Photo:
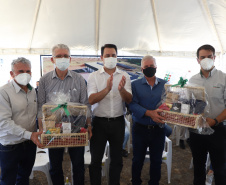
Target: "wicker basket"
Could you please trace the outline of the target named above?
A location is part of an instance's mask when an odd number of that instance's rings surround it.
[[[69,147],[71,147],[88,146],[88,132],[85,133],[60,133],[42,134],[41,137],[41,143],[47,148]],[[60,108],[55,112],[50,111],[58,106],[59,105],[49,104],[45,104],[42,106],[43,118],[43,125],[44,131],[48,130],[50,125],[54,125],[54,123],[59,123],[59,120],[60,122],[62,116],[65,116],[65,112],[64,112],[63,108]],[[71,103],[67,103],[67,108],[69,111],[71,116],[81,116],[79,115],[85,116],[87,112],[87,106],[83,105],[79,105]]]
[[[178,102],[180,97],[185,97],[190,99],[193,98],[197,100],[206,101],[205,92],[205,88],[203,87],[183,86],[185,87],[176,86],[172,87],[174,86],[167,84],[165,84],[165,98],[164,103],[172,104]],[[197,115],[191,114],[187,114],[166,110],[164,110],[158,109],[162,111],[160,115],[165,117],[165,118],[164,122],[192,128],[196,129],[195,128],[202,122],[202,114]]]
[[[84,133],[79,133],[61,134],[42,134],[41,137],[41,142],[45,147],[46,148],[66,147],[70,147],[87,146],[88,144],[88,132]]]
[[[199,124],[201,123],[202,119],[202,115],[195,115],[179,113],[170,111],[162,110],[161,109],[162,113],[161,111],[160,115],[165,117],[165,120],[163,120],[164,122],[178,125],[192,128],[196,129]]]

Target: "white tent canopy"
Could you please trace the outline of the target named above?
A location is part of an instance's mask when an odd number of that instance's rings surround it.
[[[151,54],[158,56],[193,56],[198,47],[204,44],[210,44],[214,46],[216,51],[223,54],[226,50],[226,0],[127,0],[0,0],[1,5],[0,8],[0,54],[47,54],[51,53],[50,48],[54,45],[60,43],[67,44],[73,51],[88,51],[92,54],[100,54],[100,47],[107,43],[113,43],[117,45],[120,52],[127,52],[138,55]]]

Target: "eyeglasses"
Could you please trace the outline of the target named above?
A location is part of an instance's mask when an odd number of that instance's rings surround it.
[[[60,55],[54,56],[52,57],[59,58],[69,58],[71,56],[66,54],[64,55]]]

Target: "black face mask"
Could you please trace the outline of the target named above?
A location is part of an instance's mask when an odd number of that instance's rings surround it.
[[[153,77],[154,76],[156,72],[156,68],[151,67],[147,67],[149,68],[143,69],[144,76],[145,75],[147,77]]]

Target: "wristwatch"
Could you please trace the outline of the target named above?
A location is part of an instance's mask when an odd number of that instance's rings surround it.
[[[213,126],[218,126],[219,124],[218,120],[216,118],[214,119],[215,121],[215,125]]]

